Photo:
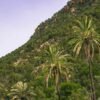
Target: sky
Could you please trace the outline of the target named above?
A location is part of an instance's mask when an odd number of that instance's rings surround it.
[[[55,13],[61,9],[65,4],[66,6],[67,0],[0,0],[0,57],[4,56],[12,51],[16,49],[28,41],[29,39],[33,34],[35,30],[35,29],[39,24],[47,19],[52,17],[54,13]]]

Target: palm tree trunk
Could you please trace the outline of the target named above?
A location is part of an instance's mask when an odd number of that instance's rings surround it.
[[[59,78],[60,76],[57,72],[55,83],[56,87],[54,88],[56,88],[56,92],[58,97],[58,100],[61,100],[60,92],[60,88],[59,87],[60,83]]]
[[[89,71],[90,83],[91,95],[91,100],[96,100],[95,88],[93,76],[92,63],[91,61],[88,61],[89,65]]]
[[[59,100],[61,100],[59,87],[58,85],[56,88],[58,99]]]

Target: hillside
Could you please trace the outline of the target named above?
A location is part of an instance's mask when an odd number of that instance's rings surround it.
[[[72,38],[76,36],[73,31],[73,26],[75,25],[75,21],[79,19],[79,20],[85,16],[88,16],[93,18],[94,23],[96,27],[96,31],[99,35],[99,40],[100,38],[100,0],[72,0],[68,2],[66,6],[56,13],[55,13],[53,17],[43,22],[37,27],[33,36],[31,36],[30,40],[25,44],[14,51],[1,58],[0,59],[0,98],[3,100],[41,100],[41,98],[43,98],[42,100],[58,100],[56,94],[55,96],[53,80],[52,79],[49,83],[50,87],[46,88],[45,87],[45,77],[44,73],[39,73],[41,74],[36,77],[33,73],[33,72],[37,66],[38,66],[45,62],[44,60],[47,55],[44,55],[44,45],[49,42],[51,44],[57,44],[57,48],[58,47],[66,53],[71,55],[73,57],[68,60],[76,64],[73,64],[74,68],[72,72],[72,77],[70,81],[61,83],[61,93],[60,91],[61,96],[62,96],[60,100],[89,100],[87,95],[89,94],[90,88],[89,83],[90,83],[88,78],[89,76],[89,71],[87,63],[84,58],[79,58],[81,57],[75,58],[75,57],[73,53],[73,42],[69,42]],[[11,99],[9,95],[13,95],[11,94],[10,94],[12,86],[18,82],[20,82],[20,81],[28,83],[29,89],[26,91],[31,91],[29,90],[32,86],[32,90],[36,94],[33,99],[29,96],[31,95],[27,96],[31,98],[27,99]],[[98,53],[98,50],[96,50],[94,59],[93,64],[94,82],[95,80],[96,94],[97,100],[99,100],[100,96],[100,57]],[[28,94],[26,94],[24,96],[24,92],[22,92],[23,97]],[[22,93],[18,94],[21,95],[21,94]],[[5,97],[4,98],[4,99],[1,98]],[[62,81],[64,80],[63,78]],[[78,94],[80,95],[75,95]]]

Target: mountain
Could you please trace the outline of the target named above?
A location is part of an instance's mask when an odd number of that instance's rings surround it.
[[[47,89],[43,89],[44,85],[45,84],[43,80],[44,80],[43,73],[39,76],[37,80],[35,80],[35,76],[32,73],[32,72],[36,66],[37,66],[43,62],[43,59],[39,60],[38,61],[38,57],[42,54],[39,52],[43,52],[42,48],[45,43],[47,43],[47,41],[51,44],[59,44],[59,47],[63,49],[66,53],[71,54],[72,54],[73,57],[73,48],[71,44],[72,43],[68,41],[74,37],[72,26],[75,25],[75,21],[78,19],[80,19],[85,16],[87,16],[92,17],[96,26],[96,30],[99,35],[100,33],[100,0],[72,0],[68,2],[66,6],[65,6],[59,11],[53,15],[53,17],[43,22],[36,28],[35,32],[28,42],[14,51],[1,58],[0,59],[0,84],[3,84],[4,88],[6,88],[9,92],[10,90],[9,89],[15,84],[20,81],[27,82],[28,82],[31,87],[31,85],[35,87],[36,91],[40,89],[41,91],[38,92],[40,96],[40,99],[38,98],[34,100],[40,100],[41,100],[41,97],[46,98],[42,100],[54,100],[54,96],[52,93],[54,87],[52,87],[46,90]],[[83,96],[85,94],[81,94],[80,90],[76,91],[77,90],[72,90],[75,92],[74,93],[71,92],[72,88],[76,89],[76,88],[80,89],[80,87],[84,88],[87,90],[89,90],[89,84],[88,86],[89,80],[86,78],[88,77],[88,73],[89,71],[87,66],[85,62],[84,64],[84,58],[83,60],[79,58],[78,57],[75,67],[77,66],[74,71],[74,78],[73,78],[71,83],[66,84],[70,87],[67,89],[71,89],[69,91],[69,93],[66,89],[65,93],[68,93],[65,95],[70,96],[72,93],[73,97],[77,95],[73,94],[76,92]],[[100,56],[98,56],[98,52],[96,52],[96,56],[94,60],[93,69],[93,70],[95,81],[96,92],[97,98],[100,98]],[[87,99],[67,99],[70,100],[89,100]],[[0,85],[0,91],[2,90],[1,87],[3,85]],[[60,100],[66,100],[64,97]],[[74,63],[76,61],[72,59],[71,59]],[[64,82],[62,86],[63,88],[64,86],[64,84],[66,85]],[[28,100],[32,100],[34,99],[26,99]],[[64,95],[63,91],[62,94],[63,95]],[[9,99],[5,99],[3,100],[7,100]],[[43,90],[43,91],[41,90],[42,88]],[[1,92],[0,95],[1,97]],[[16,99],[11,99],[14,100]],[[25,99],[20,99],[23,100]]]

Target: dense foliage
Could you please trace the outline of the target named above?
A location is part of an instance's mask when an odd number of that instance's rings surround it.
[[[7,55],[1,58],[0,59],[0,100],[99,100],[100,98],[100,53],[99,55],[100,47],[100,0],[70,0],[65,7],[55,14],[52,18],[47,20],[39,25],[36,29],[34,34],[26,44]],[[95,96],[96,94],[96,98],[91,96]],[[92,68],[91,70],[88,68]],[[92,79],[92,84],[91,82]]]

